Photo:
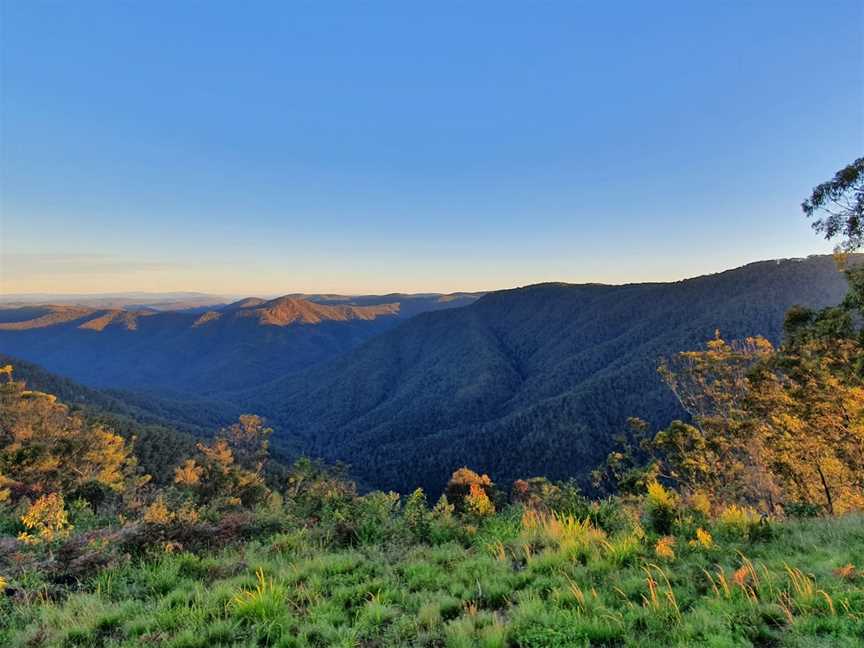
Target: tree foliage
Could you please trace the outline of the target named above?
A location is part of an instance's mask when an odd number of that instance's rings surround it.
[[[54,493],[63,493],[72,498],[84,498],[95,508],[111,496],[119,496],[141,485],[147,479],[138,474],[137,463],[131,444],[105,426],[87,421],[81,414],[72,412],[52,395],[26,389],[23,382],[8,380],[0,386],[0,499],[14,502],[23,497],[38,497]]]
[[[838,250],[848,252],[858,249],[864,245],[864,157],[857,159],[837,172],[833,178],[815,187],[810,195],[802,204],[802,210],[808,218],[816,218],[811,225],[828,240],[839,238]]]
[[[252,414],[240,416],[237,422],[221,430],[211,443],[201,442],[197,443],[197,457],[186,459],[176,468],[174,481],[176,486],[192,493],[199,504],[218,508],[223,507],[250,506],[262,501],[270,492],[265,482],[264,469],[268,459],[269,437],[273,430],[265,426],[262,418]]]
[[[799,308],[791,309],[786,320],[786,339],[778,349],[759,337],[736,343],[726,342],[717,334],[703,350],[680,353],[661,365],[660,372],[689,415],[689,421],[676,421],[640,445],[651,461],[640,469],[675,484],[686,497],[707,496],[715,505],[741,503],[770,511],[783,504],[795,507],[816,505],[831,514],[864,508],[864,333],[860,330],[862,270],[849,271],[850,293],[840,305],[816,311]],[[632,448],[611,454],[605,467],[625,485],[639,469]]]
[[[481,475],[466,467],[455,470],[448,482],[445,492],[448,501],[452,503],[458,512],[467,512],[477,517],[485,517],[494,513],[495,507],[492,498],[494,485],[490,477],[485,474]]]
[[[830,340],[817,339],[789,345],[757,367],[751,379],[752,391],[748,401],[751,414],[754,418],[753,438],[757,439],[768,469],[785,500],[820,504],[831,514],[864,507],[864,382],[856,369],[862,359],[862,347],[856,340],[835,338]]]

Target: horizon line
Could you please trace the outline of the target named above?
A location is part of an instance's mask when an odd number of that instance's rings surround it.
[[[158,291],[139,290],[95,292],[60,292],[48,291],[26,292],[0,292],[0,300],[7,300],[11,298],[46,297],[72,298],[77,297],[100,298],[142,296],[196,296],[243,299],[248,298],[271,299],[295,295],[302,296],[325,295],[343,297],[352,297],[400,295],[412,296],[429,295],[484,294],[545,284],[594,285],[623,286],[637,284],[651,284],[672,283],[719,274],[760,263],[800,261],[816,257],[834,257],[837,253],[814,253],[804,256],[782,257],[756,260],[739,265],[701,274],[661,280],[632,280],[618,282],[546,280],[489,289],[471,290],[431,291],[427,290],[414,292],[400,291],[388,291],[344,292],[336,290],[322,290],[278,292],[268,291],[263,292],[251,291],[224,293],[182,289]],[[864,257],[864,253],[849,253],[847,257]]]

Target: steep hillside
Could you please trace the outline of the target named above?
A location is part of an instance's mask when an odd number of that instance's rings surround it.
[[[92,389],[60,376],[55,375],[36,365],[11,356],[0,354],[0,366],[12,364],[14,379],[26,382],[26,388],[52,394],[75,411],[81,412],[88,420],[100,422],[127,439],[134,439],[135,452],[143,472],[152,476],[156,485],[170,483],[173,478],[173,469],[180,458],[193,452],[198,438],[211,436],[214,431],[236,419],[238,412],[228,403],[190,399],[183,402],[173,402],[151,396],[145,396],[112,390]]]
[[[299,439],[308,453],[351,462],[358,477],[374,486],[406,490],[419,483],[433,492],[442,488],[441,475],[464,463],[506,479],[539,473],[554,478],[583,477],[607,453],[612,435],[623,430],[627,416],[639,415],[660,426],[681,413],[655,371],[660,358],[680,350],[700,347],[719,328],[728,339],[759,334],[778,341],[785,311],[793,304],[822,306],[838,302],[845,292],[845,281],[829,256],[806,259],[756,263],[735,270],[674,283],[634,284],[621,286],[545,284],[489,294],[467,308],[420,315],[395,330],[379,336],[345,357],[241,394],[238,398],[247,409],[267,415],[277,428],[277,439]]]
[[[0,353],[0,366],[12,365],[15,378],[26,382],[28,388],[52,394],[72,407],[110,413],[130,418],[141,423],[167,425],[197,434],[205,434],[235,418],[239,411],[229,403],[200,399],[188,398],[181,402],[118,390],[96,389],[84,386],[68,378],[51,373],[40,366],[16,357]]]

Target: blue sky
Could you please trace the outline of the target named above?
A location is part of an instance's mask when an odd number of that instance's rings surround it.
[[[850,2],[451,3],[357,2],[10,2],[0,2],[1,292],[66,292],[196,290],[226,293],[444,291],[491,289],[551,280],[620,282],[677,279],[765,259],[831,251],[831,246],[814,235],[797,207],[810,188],[864,152],[864,3]]]

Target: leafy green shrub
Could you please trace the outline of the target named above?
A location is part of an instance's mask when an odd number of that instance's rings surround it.
[[[455,516],[455,508],[443,493],[432,510],[429,528],[429,541],[435,545],[442,545],[453,542],[463,543],[467,541],[466,529]]]
[[[639,526],[635,515],[630,513],[619,498],[608,497],[603,499],[592,502],[588,509],[587,516],[594,526],[603,530],[610,534],[632,529],[634,525]]]
[[[767,519],[763,519],[754,509],[745,506],[729,505],[720,513],[717,523],[718,530],[724,537],[735,539],[754,539],[763,538],[770,534],[769,526]]]
[[[812,518],[817,517],[823,514],[824,508],[818,504],[800,501],[798,502],[789,502],[784,505],[784,510],[787,515],[791,517],[803,519],[804,518]]]
[[[357,496],[356,486],[347,476],[347,470],[343,465],[327,466],[319,461],[313,461],[305,457],[297,460],[288,475],[284,496],[287,507],[291,513],[300,519],[316,522],[327,519],[332,521],[344,518],[350,505]]]
[[[657,480],[648,484],[647,495],[645,499],[645,511],[650,528],[655,532],[662,535],[668,535],[672,533],[677,511],[677,498],[674,492],[666,489]]]
[[[431,512],[429,511],[425,494],[421,488],[417,488],[407,499],[403,508],[402,515],[403,522],[409,534],[415,541],[422,542],[428,542],[430,538],[430,532],[432,520]]]
[[[394,492],[385,493],[378,491],[374,491],[368,494],[356,499],[353,508],[353,519],[348,523],[353,525],[355,538],[360,544],[367,545],[381,542],[394,536],[396,516],[399,509],[399,494]]]

